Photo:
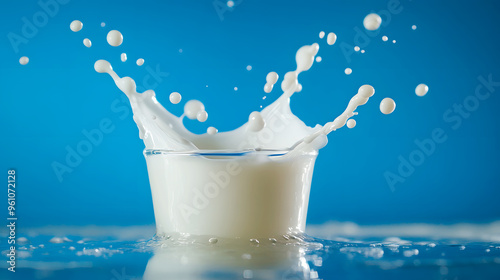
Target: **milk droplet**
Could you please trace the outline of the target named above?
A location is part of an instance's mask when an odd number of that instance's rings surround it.
[[[302,86],[299,82],[299,84],[297,84],[296,91],[297,92],[301,92],[302,90]]]
[[[392,43],[396,43],[396,40],[393,40]]]
[[[356,52],[360,51],[360,47],[359,46],[355,46],[354,49]]]
[[[249,115],[248,126],[248,128],[250,131],[257,132],[261,130],[265,127],[265,122],[262,116],[259,112],[255,111]]]
[[[365,29],[372,31],[377,30],[380,26],[382,22],[382,20],[380,16],[378,14],[374,13],[370,13],[364,18],[363,23]]]
[[[214,244],[215,244],[219,241],[218,240],[217,238],[210,238],[209,241],[209,243]]]
[[[123,37],[121,33],[119,31],[115,30],[112,30],[108,32],[107,37],[107,41],[110,45],[115,47],[120,46],[123,42]]]
[[[317,56],[316,58],[316,62],[321,62],[322,61],[322,57],[321,56]]]
[[[122,62],[126,62],[127,60],[127,54],[126,53],[122,53],[121,56],[121,60]]]
[[[362,85],[358,90],[358,92],[362,97],[367,98],[374,96],[375,90],[372,85]]]
[[[70,29],[74,32],[77,32],[81,30],[83,26],[83,23],[82,22],[78,20],[73,20],[75,21],[72,21],[70,25]]]
[[[264,92],[266,93],[270,93],[272,91],[273,87],[273,85],[271,84],[266,83],[264,87]]]
[[[252,70],[252,66],[251,65],[247,65],[246,68],[247,72],[248,71]]]
[[[428,91],[428,86],[425,84],[420,84],[416,87],[415,91],[416,95],[421,97],[426,95]]]
[[[230,1],[232,0],[228,1],[227,2],[227,6],[231,8],[234,7],[234,1]]]
[[[327,37],[327,43],[328,45],[332,45],[336,42],[337,38],[337,35],[335,33],[331,32],[330,32]]]
[[[136,63],[138,66],[142,66],[144,63],[144,59],[140,58],[136,61]]]
[[[319,38],[322,39],[324,38],[325,34],[324,30],[323,32],[322,30],[319,34]]]
[[[412,30],[416,30],[417,28],[416,24],[415,26],[414,24],[412,27]]]
[[[105,22],[101,22],[100,26],[101,24],[101,27],[105,27],[106,25],[106,23]]]
[[[275,72],[269,72],[266,77],[266,82],[273,85],[276,83],[279,77],[277,73]]]
[[[190,100],[185,104],[184,109],[184,113],[188,118],[193,120],[197,118],[198,113],[204,111],[205,109],[203,103],[197,100]]]
[[[197,116],[197,120],[200,122],[205,122],[208,118],[208,113],[205,111],[201,111],[199,112],[198,112]]]
[[[381,101],[380,106],[380,111],[384,114],[390,114],[395,110],[396,106],[396,105],[393,99],[389,98],[385,98]]]
[[[384,41],[388,41],[388,37],[387,36],[383,36],[382,39]]]
[[[233,87],[234,91],[238,91],[238,87],[234,87],[234,89]]]
[[[356,125],[356,121],[353,119],[349,119],[347,122],[347,127],[351,129],[355,127]]]
[[[169,96],[169,99],[172,104],[177,104],[181,101],[182,97],[180,93],[176,92],[172,92]]]
[[[346,68],[344,72],[345,72],[346,75],[350,75],[352,73],[352,69],[350,68]]]
[[[361,53],[365,53],[365,50],[361,50]]]
[[[23,56],[19,59],[19,63],[22,65],[25,65],[29,63],[29,58],[27,56]]]
[[[107,73],[111,71],[112,69],[111,65],[108,61],[104,60],[98,60],[94,65],[95,70],[99,73]]]
[[[83,41],[83,44],[88,48],[90,48],[92,45],[91,41],[87,38],[86,37]]]
[[[219,131],[214,127],[208,127],[207,129],[207,133],[210,135],[214,135]]]

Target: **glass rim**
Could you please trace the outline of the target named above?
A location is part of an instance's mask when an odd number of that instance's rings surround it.
[[[145,156],[158,155],[162,154],[167,155],[174,155],[207,156],[242,156],[254,154],[264,155],[271,156],[284,156],[293,149],[209,149],[193,150],[179,151],[160,149],[144,149],[143,153]],[[315,153],[306,153],[309,154],[317,154]]]

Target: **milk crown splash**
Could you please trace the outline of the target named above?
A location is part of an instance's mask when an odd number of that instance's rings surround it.
[[[350,101],[345,111],[332,122],[328,123],[324,126],[309,127],[291,112],[290,106],[290,97],[303,88],[298,81],[299,74],[310,69],[319,50],[319,45],[315,43],[301,47],[296,54],[297,69],[285,74],[281,86],[283,93],[279,98],[260,112],[252,112],[249,117],[249,121],[233,131],[217,133],[195,134],[187,130],[183,124],[184,115],[178,117],[170,113],[157,101],[153,90],[148,90],[142,93],[137,93],[135,81],[129,77],[120,77],[114,72],[110,63],[104,60],[98,60],[94,66],[96,71],[100,73],[108,73],[113,79],[118,88],[128,97],[134,114],[133,118],[139,129],[139,136],[144,142],[147,149],[175,151],[218,150],[244,150],[267,149],[292,150],[293,154],[319,149],[327,143],[326,135],[335,130],[344,126],[349,118],[357,114],[355,111],[358,106],[364,105],[374,93],[373,87],[366,85],[362,86],[359,91]],[[277,81],[278,75],[274,72],[268,79],[269,89]],[[196,120],[197,113],[188,112],[187,116]],[[199,102],[200,112],[204,111],[204,106]],[[206,116],[204,115],[197,119],[201,121],[206,120]],[[188,104],[194,104],[200,101],[188,101]]]

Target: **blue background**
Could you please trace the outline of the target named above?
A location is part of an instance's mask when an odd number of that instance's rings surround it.
[[[333,119],[344,110],[349,99],[362,84],[372,84],[377,92],[367,105],[360,108],[356,129],[342,129],[329,136],[330,143],[320,153],[315,170],[308,217],[308,223],[322,223],[330,220],[351,221],[364,224],[415,222],[449,223],[456,222],[485,222],[500,219],[499,195],[499,87],[455,130],[442,118],[445,112],[474,93],[480,76],[492,75],[493,80],[500,81],[500,43],[498,18],[500,3],[496,1],[401,1],[402,12],[391,16],[377,36],[369,38],[363,54],[344,55],[340,46],[355,46],[356,28],[361,29],[364,16],[373,11],[387,10],[387,1],[265,1],[237,0],[234,8],[217,11],[213,1],[73,1],[59,5],[59,11],[16,51],[7,36],[12,32],[22,37],[23,16],[33,23],[33,16],[43,10],[36,1],[11,1],[4,3],[0,13],[0,76],[2,88],[0,92],[0,144],[1,170],[16,169],[19,226],[110,224],[118,225],[151,224],[154,218],[142,142],[127,105],[111,79],[94,71],[93,64],[98,59],[108,59],[120,76],[132,76],[139,83],[156,67],[169,75],[151,83],[160,102],[179,116],[185,101],[196,98],[204,102],[210,115],[206,124],[186,123],[193,131],[202,132],[211,124],[221,131],[236,128],[245,121],[250,112],[268,104],[280,96],[279,86],[263,101],[265,76],[271,70],[281,75],[295,68],[294,54],[301,45],[319,42],[323,61],[299,77],[304,89],[292,97],[292,110],[309,125],[322,124]],[[448,137],[405,181],[390,188],[384,177],[386,171],[397,173],[400,155],[406,158],[417,148],[413,140],[429,138],[435,128],[442,128]],[[68,146],[74,149],[85,137],[81,131],[96,129],[104,118],[110,119],[114,127],[81,163],[58,180],[51,164],[56,161],[64,164]],[[107,31],[118,28],[124,35],[124,43],[115,49],[105,42]],[[387,116],[380,113],[378,104],[385,97],[392,97],[397,103],[396,112]],[[337,44],[329,46],[317,36],[321,30],[338,34]],[[414,89],[420,83],[427,83],[430,89],[428,95],[422,98],[415,96]],[[168,103],[168,94],[178,90],[184,97],[180,106]],[[70,32],[69,22],[78,18],[85,24],[81,32]],[[17,62],[22,55],[30,56],[30,63],[23,67]],[[83,47],[82,40],[88,37],[94,43],[90,49]],[[141,57],[147,62],[141,67],[135,66],[135,60]],[[130,58],[125,64],[120,61],[122,51]],[[343,74],[346,67],[354,69],[351,76]],[[388,43],[381,40],[382,34],[389,37]],[[252,64],[251,72],[244,68]]]

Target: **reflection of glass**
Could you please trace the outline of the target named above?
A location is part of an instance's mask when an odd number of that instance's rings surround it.
[[[143,277],[144,280],[170,279],[265,279],[273,280],[280,279],[290,280],[295,279],[310,279],[311,271],[310,265],[305,258],[312,253],[309,251],[321,248],[321,243],[308,243],[297,240],[289,241],[287,245],[282,237],[280,241],[261,240],[261,244],[250,244],[247,240],[231,239],[219,239],[216,244],[210,244],[206,238],[198,237],[197,241],[192,237],[188,237],[189,241],[179,242],[170,240],[158,241],[153,257],[149,260]]]
[[[270,150],[260,151],[217,151],[173,152],[157,150],[146,150],[145,152],[153,199],[157,231],[157,235],[164,235],[176,232],[200,235],[210,235],[219,237],[266,238],[277,237],[287,233],[302,233],[305,227],[310,188],[314,164],[317,153],[308,153],[287,158],[287,151]]]

